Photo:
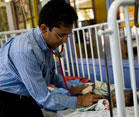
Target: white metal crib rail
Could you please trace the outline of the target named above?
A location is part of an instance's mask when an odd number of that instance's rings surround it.
[[[62,60],[62,66],[64,70],[64,75],[73,76],[84,77],[90,79],[94,79],[94,81],[98,80],[98,77],[100,77],[99,80],[103,82],[105,77],[102,72],[103,72],[102,63],[103,57],[102,48],[102,44],[100,36],[98,36],[98,30],[103,26],[104,26],[106,30],[108,25],[107,23],[101,23],[103,24],[92,25],[74,29],[72,31],[72,36],[68,39],[68,43],[66,44],[64,44],[64,58],[60,60]],[[15,36],[18,34],[24,33],[28,30],[18,30],[14,31],[0,32],[0,47],[13,36]],[[118,25],[122,23],[126,21],[125,20],[121,20],[117,22],[117,26]],[[138,50],[137,48],[138,57],[139,59],[139,48]],[[58,65],[58,63],[55,58],[55,64]],[[136,36],[136,41],[138,42],[138,36]],[[108,45],[108,49],[106,50],[109,50],[109,42]],[[56,70],[58,73],[58,70],[56,66]],[[90,66],[90,65],[92,65],[92,70]],[[138,49],[139,47],[137,43],[137,45]],[[111,58],[109,53],[109,58]],[[138,32],[137,28],[136,31],[137,32]],[[98,67],[98,68],[96,67],[97,65]],[[119,29],[118,32],[119,34]]]
[[[25,32],[29,30],[16,30],[14,31],[10,31],[4,32],[0,32],[0,47],[12,37],[13,37],[19,34],[25,33]]]
[[[129,59],[130,75],[132,90],[133,94],[134,110],[135,117],[139,117],[138,109],[137,94],[136,81],[135,70],[134,61],[133,50],[132,39],[130,25],[129,17],[128,6],[133,5],[135,1],[133,0],[117,0],[113,2],[109,10],[108,17],[108,30],[102,31],[101,30],[101,34],[109,34],[110,42],[111,53],[112,59],[113,68],[114,76],[115,87],[116,93],[116,97],[118,113],[118,117],[126,117],[125,109],[125,105],[123,89],[124,88],[123,83],[123,72],[122,61],[119,44],[119,40],[120,40],[117,23],[117,11],[120,6],[123,6],[125,10],[125,20],[127,36],[128,55]],[[138,40],[138,35],[137,33],[136,39]],[[137,43],[137,47],[138,45],[139,43]]]

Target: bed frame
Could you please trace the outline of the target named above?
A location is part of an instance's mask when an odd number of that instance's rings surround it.
[[[135,2],[134,0],[115,0],[117,1],[113,2],[109,10],[108,17],[108,29],[104,31],[101,32],[101,34],[109,34],[110,45],[112,60],[113,70],[114,76],[114,80],[116,96],[117,105],[118,117],[126,117],[125,106],[124,95],[124,91],[123,93],[124,88],[123,84],[124,84],[123,80],[124,78],[123,71],[122,60],[120,51],[121,47],[119,46],[119,42],[120,38],[118,30],[119,30],[119,27],[117,25],[117,12],[119,7],[122,6],[124,7],[125,13],[125,20],[127,39],[128,56],[130,73],[131,86],[133,94],[134,109],[134,113],[135,117],[137,117],[139,116],[138,109],[137,90],[136,81],[135,69],[134,62],[133,47],[132,42],[132,38],[130,26],[129,14],[128,10],[128,6],[133,6]],[[139,46],[138,39],[138,32],[136,28],[136,34],[137,46]]]
[[[109,72],[110,82],[115,84],[116,97],[117,101],[117,109],[118,117],[126,117],[124,98],[124,88],[132,88],[134,103],[134,111],[135,117],[139,117],[138,108],[137,95],[136,90],[137,92],[137,87],[139,87],[139,80],[136,78],[139,77],[139,41],[138,34],[139,30],[134,26],[130,27],[130,22],[134,20],[129,18],[128,6],[134,6],[134,0],[115,0],[112,4],[109,10],[108,17],[108,23],[104,23],[100,24],[77,28],[72,30],[72,34],[69,38],[68,42],[64,47],[64,58],[62,58],[62,64],[64,71],[64,75],[71,76],[84,77],[90,79],[93,83],[97,80],[104,82],[106,82],[106,78],[105,69],[104,59],[102,49],[103,51],[101,36],[99,35],[104,35],[106,40],[105,42],[107,46],[106,50],[107,54],[108,66]],[[24,33],[29,30],[16,30],[14,31],[0,32],[0,47],[7,41],[12,37],[22,33]],[[117,21],[117,11],[120,6],[123,6],[125,11],[125,18],[126,19]],[[128,58],[122,57],[127,55],[121,51],[122,47],[121,46],[121,42],[125,42],[125,48],[127,45]],[[122,31],[126,32],[124,37],[121,36],[121,27],[120,27],[124,22],[126,25],[124,29]],[[58,60],[57,62],[55,58],[56,70],[56,72],[60,72]],[[137,49],[137,51],[136,60],[134,59],[133,46]],[[133,36],[136,43],[135,45],[132,44]],[[104,28],[104,30],[101,30],[102,25]],[[125,66],[125,64],[126,63],[129,65]],[[131,75],[126,75],[129,74]]]

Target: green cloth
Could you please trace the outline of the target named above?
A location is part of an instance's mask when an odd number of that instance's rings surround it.
[[[95,83],[95,87],[93,91],[94,94],[103,95],[107,96],[108,94],[107,84],[103,82],[97,81]],[[113,95],[115,92],[114,84],[111,84],[110,87],[111,91],[111,95]]]

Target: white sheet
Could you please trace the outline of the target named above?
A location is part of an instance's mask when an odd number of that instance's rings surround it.
[[[69,110],[62,111],[58,111],[55,117],[110,117],[110,115],[109,110],[97,111],[93,111],[79,112],[76,111],[76,112],[71,113],[71,109],[67,109]],[[134,107],[126,107],[126,117],[134,117]],[[117,109],[116,108],[114,109],[113,110],[114,117],[118,117],[117,114]]]

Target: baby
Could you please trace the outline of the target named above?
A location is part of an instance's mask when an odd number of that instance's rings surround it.
[[[133,99],[132,92],[130,91],[126,92],[124,92],[125,101],[125,105],[128,106],[133,106]],[[116,96],[115,93],[112,97],[113,106],[116,107]]]
[[[100,96],[101,94],[102,99],[107,99],[108,101],[109,97],[105,94],[104,96],[104,92],[106,92],[107,88],[107,85],[103,83],[103,84],[99,82],[97,82],[97,86],[96,88],[96,84],[91,85],[93,84],[82,85],[84,86],[79,86],[79,88],[76,87],[75,90],[73,86],[72,88],[73,88],[76,94],[83,94],[81,95],[92,94],[93,93],[95,95],[99,95]],[[131,91],[127,91],[125,92],[124,93],[125,101],[125,105],[128,106],[133,106],[133,99],[132,92]],[[116,107],[116,95],[115,94],[116,93],[112,94],[112,99],[113,107]],[[91,90],[96,89],[97,89],[97,87],[101,89],[104,89],[100,91],[106,90],[103,92],[102,92],[99,94],[98,92],[94,92]],[[106,106],[108,106],[107,104]]]
[[[103,98],[98,101],[95,108],[93,109],[97,111],[102,110],[109,110],[110,108],[109,102],[108,101],[108,97],[107,96],[103,96]],[[125,105],[128,106],[133,106],[133,103],[132,92],[126,92],[124,93],[125,101]],[[112,97],[113,108],[114,107],[116,107],[116,98],[115,93]]]
[[[131,91],[127,91],[125,92],[124,93],[125,101],[125,105],[128,106],[133,106],[133,99],[132,92]],[[84,95],[90,93],[92,93],[92,89],[95,88],[95,85],[90,86],[92,85],[89,86],[87,87],[83,90],[82,91],[83,96]],[[113,107],[116,107],[116,97],[115,92],[112,96],[112,99]],[[102,99],[107,99],[107,101],[109,97],[105,95],[101,95],[102,97]],[[96,93],[95,95],[97,95]]]

